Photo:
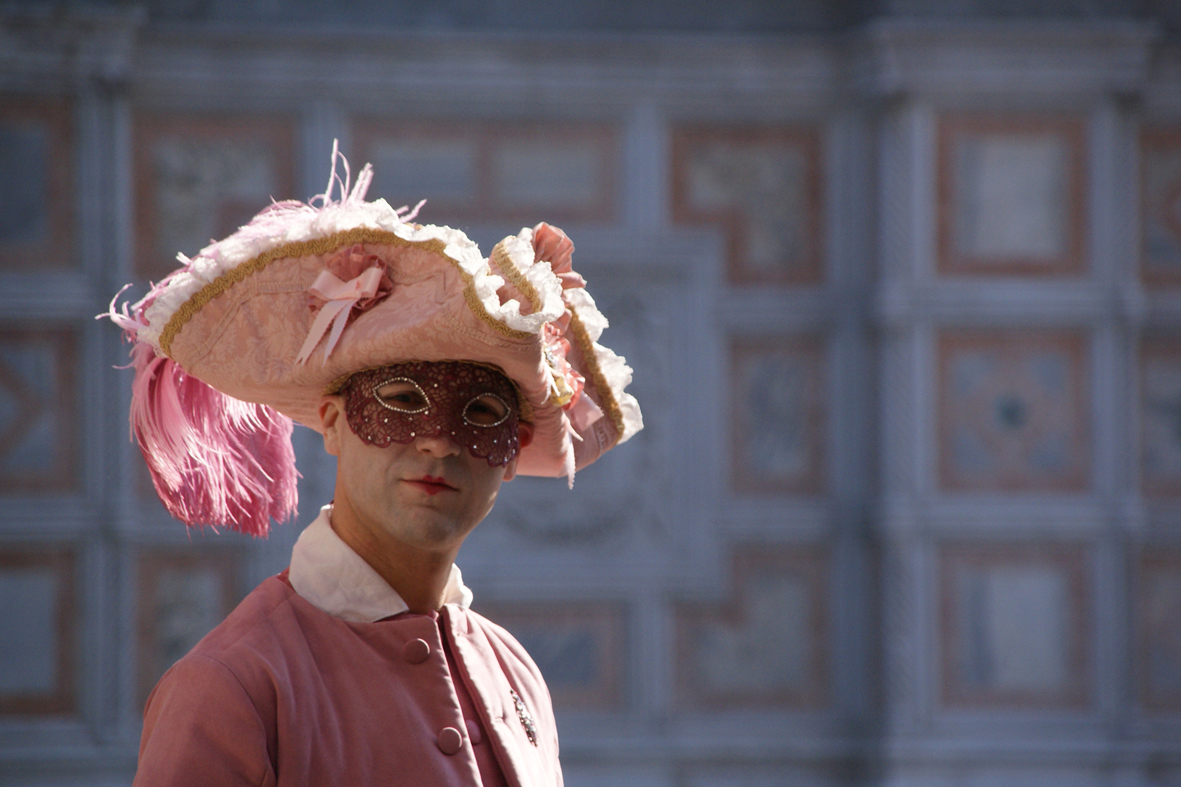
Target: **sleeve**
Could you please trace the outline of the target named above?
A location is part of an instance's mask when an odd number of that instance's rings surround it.
[[[276,785],[276,774],[269,752],[269,735],[266,723],[255,702],[234,673],[219,660],[191,653],[168,671],[150,695],[146,706],[135,787],[217,785],[223,787]]]

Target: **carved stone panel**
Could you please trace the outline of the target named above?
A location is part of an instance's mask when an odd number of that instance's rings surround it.
[[[176,260],[178,252],[193,257],[213,240],[221,239],[243,225],[274,200],[305,199],[310,195],[296,195],[293,160],[293,128],[287,118],[228,115],[187,116],[141,113],[135,122],[136,273],[155,281],[182,264]]]
[[[28,547],[2,546],[0,550],[0,629],[4,634],[0,639],[0,714],[27,715],[70,715],[76,711],[76,618],[74,552],[68,547]]]
[[[940,120],[938,162],[938,270],[944,274],[1043,276],[1080,273],[1085,269],[1086,141],[1082,120],[1067,116],[1022,116],[948,115]]]
[[[1141,442],[1141,473],[1142,489],[1146,495],[1157,497],[1181,497],[1181,340],[1154,336],[1141,344],[1141,393],[1140,410]]]
[[[818,707],[828,703],[830,643],[826,578],[829,564],[829,553],[821,547],[774,547],[748,545],[735,551],[731,600],[724,604],[681,604],[676,617],[676,677],[679,702],[688,707]]]
[[[1137,656],[1136,665],[1140,702],[1150,711],[1181,712],[1181,549],[1146,549],[1135,567],[1137,595],[1135,599]]]
[[[598,305],[611,322],[601,341],[624,358],[635,374],[627,390],[639,400],[646,426],[627,443],[613,449],[605,459],[577,473],[572,490],[553,479],[515,478],[493,512],[516,535],[533,543],[577,547],[599,544],[610,538],[627,538],[638,529],[665,539],[673,530],[669,502],[685,479],[674,477],[672,465],[664,452],[671,429],[684,428],[683,411],[678,409],[676,383],[685,368],[678,369],[677,328],[679,317],[669,311],[675,304],[664,294],[659,294],[642,284],[625,293],[611,277],[601,276],[591,282]]]
[[[78,463],[84,431],[80,422],[77,394],[78,358],[76,332],[70,328],[25,324],[19,327],[11,323],[0,325],[0,493],[61,492],[74,489],[78,482]]]
[[[627,610],[619,604],[594,602],[556,602],[517,604],[498,602],[486,604],[477,599],[474,609],[511,632],[535,661],[543,674],[557,711],[586,710],[618,711],[626,708],[627,663]]]
[[[826,411],[824,358],[822,341],[816,336],[737,338],[732,340],[731,374],[732,482],[734,489],[741,493],[770,493],[817,494],[823,491],[823,477]]]
[[[1029,708],[1044,707],[1081,707],[1090,702],[1090,625],[1091,589],[1087,548],[1071,545],[973,545],[965,544],[945,545],[941,551],[940,602],[941,703],[949,707],[981,706]]]
[[[0,95],[0,270],[30,274],[42,273],[75,265],[73,245],[74,159],[71,105],[64,100]]]
[[[813,284],[823,279],[822,245],[824,218],[821,148],[818,131],[808,128],[703,126],[685,126],[674,131],[672,194],[674,220],[686,224],[711,224],[724,231],[727,241],[729,279],[736,284]]]
[[[395,208],[427,199],[423,214],[428,222],[452,224],[475,221],[524,222],[531,226],[541,218],[555,224],[611,221],[615,216],[615,189],[618,154],[615,130],[606,123],[499,122],[393,121],[388,119],[360,118],[354,123],[354,164],[372,163],[376,172],[368,198],[385,197]]]
[[[1181,126],[1154,126],[1145,129],[1140,137],[1141,227],[1141,274],[1145,282],[1173,286],[1181,284]]]
[[[955,492],[1084,490],[1090,483],[1090,459],[1089,388],[1084,335],[1073,331],[1027,330],[978,331],[947,330],[939,340],[939,476],[943,489]]]

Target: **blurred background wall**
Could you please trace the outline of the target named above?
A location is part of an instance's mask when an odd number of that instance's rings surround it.
[[[1181,4],[1167,0],[927,0],[664,2],[161,0],[144,3],[43,3],[0,6],[0,784],[127,785],[134,771],[143,701],[157,678],[261,579],[284,568],[295,536],[330,496],[333,466],[310,431],[298,430],[302,515],[263,542],[212,531],[188,535],[158,504],[125,426],[131,375],[115,327],[92,319],[126,281],[143,287],[274,199],[305,198],[324,190],[334,137],[353,163],[377,166],[371,194],[399,205],[427,198],[422,220],[462,227],[483,246],[544,218],[575,238],[575,263],[612,322],[603,341],[629,359],[648,428],[566,489],[560,481],[515,480],[459,557],[479,609],[513,630],[542,666],[555,700],[569,785],[1181,785],[1181,144]]]

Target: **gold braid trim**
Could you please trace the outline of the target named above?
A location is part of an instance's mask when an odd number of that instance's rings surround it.
[[[592,342],[586,330],[577,313],[573,307],[568,307],[571,314],[569,329],[574,334],[587,365],[589,374],[596,388],[599,392],[603,407],[615,426],[618,436],[617,440],[624,436],[624,422],[622,412],[606,379],[599,367]]]
[[[497,265],[499,270],[511,284],[519,290],[529,301],[534,311],[540,310],[542,306],[541,298],[533,284],[526,277],[523,272],[514,262],[502,241],[493,248],[492,256]]]
[[[265,252],[234,267],[200,289],[172,315],[160,335],[160,349],[171,358],[170,347],[176,336],[186,323],[191,319],[210,301],[278,259],[326,254],[341,247],[358,243],[369,243],[422,248],[452,262],[459,272],[464,285],[464,297],[470,309],[496,332],[508,338],[519,339],[531,338],[532,334],[510,328],[487,313],[475,290],[472,276],[462,269],[458,261],[445,254],[446,243],[438,238],[419,241],[408,240],[388,231],[365,227],[360,227],[307,241],[288,243]]]

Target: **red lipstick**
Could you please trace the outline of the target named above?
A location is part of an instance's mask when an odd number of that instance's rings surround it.
[[[438,494],[445,491],[456,491],[456,488],[446,483],[443,477],[436,477],[425,475],[418,479],[407,479],[407,482],[421,491],[431,496]]]

